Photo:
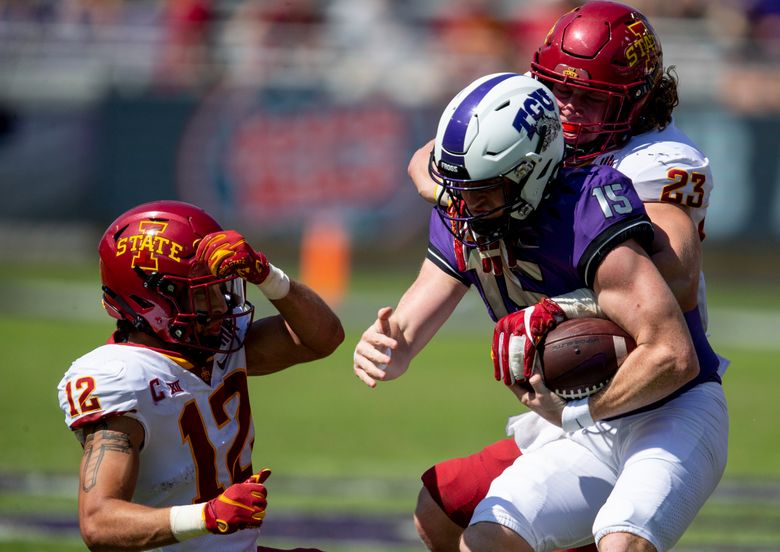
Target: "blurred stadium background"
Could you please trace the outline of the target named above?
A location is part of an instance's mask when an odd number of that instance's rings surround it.
[[[273,464],[272,504],[280,518],[266,530],[277,541],[319,544],[330,550],[420,550],[409,522],[420,472],[439,459],[468,452],[500,436],[504,418],[517,407],[494,386],[483,359],[488,325],[475,298],[468,300],[404,378],[369,392],[351,374],[351,349],[379,306],[393,304],[414,277],[425,250],[428,206],[419,200],[405,173],[411,153],[433,136],[438,115],[452,94],[476,76],[500,70],[526,71],[531,53],[555,19],[579,2],[553,0],[0,0],[0,341],[4,356],[0,392],[0,550],[79,550],[74,501],[79,448],[62,423],[54,387],[71,360],[103,341],[112,324],[100,309],[95,246],[102,230],[117,214],[142,201],[171,197],[200,204],[227,226],[239,227],[275,261],[325,294],[345,321],[348,339],[331,359],[252,383],[258,437],[255,464]],[[726,382],[732,411],[731,459],[723,484],[679,548],[684,550],[780,550],[780,444],[766,390],[776,388],[774,362],[780,347],[780,133],[780,2],[773,0],[635,0],[661,37],[666,65],[676,65],[681,83],[677,121],[710,156],[716,183],[706,225],[705,264],[710,295],[712,341],[733,363]]]

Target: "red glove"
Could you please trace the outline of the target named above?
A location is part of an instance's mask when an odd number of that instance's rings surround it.
[[[264,518],[267,505],[267,490],[262,483],[271,475],[271,469],[264,468],[244,482],[231,485],[219,496],[207,502],[204,508],[204,518],[206,527],[211,533],[225,534],[249,527],[260,527]]]
[[[206,263],[211,273],[218,278],[222,278],[234,275],[238,276],[254,284],[261,284],[269,274],[270,269],[268,261],[264,254],[254,250],[238,232],[230,230],[207,234],[198,244],[195,257],[197,261]]]
[[[564,311],[552,300],[544,298],[539,303],[503,317],[496,323],[491,350],[491,356],[494,366],[494,378],[509,386],[517,382],[524,382],[533,375],[537,362],[537,348],[548,333],[566,318]]]

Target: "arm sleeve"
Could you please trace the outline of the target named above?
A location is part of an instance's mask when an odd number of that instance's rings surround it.
[[[459,270],[455,255],[455,238],[446,227],[434,208],[431,213],[429,224],[429,243],[426,257],[444,272],[462,283],[468,287],[471,283],[465,274]]]

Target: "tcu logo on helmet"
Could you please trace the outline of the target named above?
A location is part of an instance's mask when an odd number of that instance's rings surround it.
[[[178,255],[183,250],[184,246],[161,235],[169,227],[167,222],[147,220],[139,221],[139,234],[130,235],[119,238],[116,243],[116,257],[122,256],[128,252],[135,253],[131,261],[131,267],[155,271],[159,271],[159,260],[158,256],[162,256],[178,263],[182,261]]]
[[[539,88],[533,92],[530,93],[523,103],[523,107],[519,110],[513,122],[513,126],[519,131],[524,128],[530,138],[533,138],[537,132],[537,127],[534,123],[539,121],[545,115],[545,111],[554,111],[555,107],[555,101],[543,88]]]

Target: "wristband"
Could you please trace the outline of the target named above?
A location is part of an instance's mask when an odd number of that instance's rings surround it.
[[[449,204],[450,197],[448,192],[444,188],[441,184],[437,183],[434,186],[434,197],[437,202],[442,206],[447,207]]]
[[[562,413],[562,428],[565,432],[569,433],[583,429],[592,426],[594,422],[589,409],[589,398],[587,398],[567,402],[564,407]]]
[[[554,302],[562,309],[568,319],[573,319],[590,317],[605,318],[602,310],[595,299],[595,295],[591,289],[587,288],[581,288],[565,294],[550,298]]]
[[[257,286],[268,300],[278,300],[283,298],[289,293],[290,287],[290,280],[286,273],[277,267],[269,263],[269,273],[265,280]]]
[[[209,533],[205,526],[204,512],[204,503],[181,506],[173,506],[170,511],[170,524],[171,532],[176,540],[180,542]]]

